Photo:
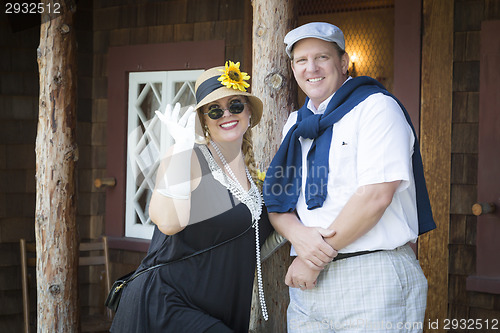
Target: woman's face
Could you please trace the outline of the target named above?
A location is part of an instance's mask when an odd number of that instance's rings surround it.
[[[204,121],[209,130],[211,139],[217,142],[231,142],[236,141],[241,144],[242,139],[250,124],[250,106],[245,96],[230,96],[219,99],[204,106],[202,109]],[[217,119],[210,118],[208,114],[211,110],[214,113],[218,113],[223,115]],[[240,113],[231,113],[229,110],[232,106],[233,110],[240,110],[242,106],[244,110]]]

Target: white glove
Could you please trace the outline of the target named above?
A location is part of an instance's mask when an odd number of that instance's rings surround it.
[[[157,178],[159,180],[155,190],[159,193],[166,196],[178,199],[188,199],[190,194],[191,157],[192,151],[195,141],[195,121],[196,113],[191,105],[179,120],[180,104],[176,103],[174,109],[169,103],[166,107],[165,112],[155,111],[156,115],[166,126],[169,133],[175,141],[172,154],[168,163],[166,170],[163,162],[158,172],[161,173]]]
[[[181,107],[179,103],[176,103],[173,110],[170,104],[167,105],[164,114],[157,110],[155,112],[158,117],[166,126],[169,133],[175,141],[176,146],[179,151],[193,148],[195,140],[195,120],[196,114],[192,105],[189,107],[181,118],[179,120],[179,113]]]

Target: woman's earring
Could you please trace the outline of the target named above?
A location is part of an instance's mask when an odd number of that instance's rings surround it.
[[[208,138],[210,134],[209,131],[209,129],[207,125],[205,125],[204,128],[205,131],[204,132],[206,138]]]
[[[248,127],[251,127],[251,120],[252,118],[250,114],[249,118]]]

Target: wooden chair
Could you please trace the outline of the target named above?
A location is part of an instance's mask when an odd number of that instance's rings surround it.
[[[92,267],[90,266],[102,267],[102,280],[104,283],[104,292],[101,302],[103,310],[101,314],[81,315],[81,332],[108,332],[112,321],[112,311],[104,307],[104,301],[110,289],[110,273],[108,251],[107,238],[102,236],[102,240],[98,242],[80,242],[80,248],[79,267]],[[20,239],[21,266],[22,276],[23,307],[24,329],[25,333],[35,332],[36,323],[30,323],[30,312],[29,291],[30,281],[35,279],[30,279],[30,275],[28,271],[29,267],[36,267],[36,247],[34,243],[27,243],[24,239]]]

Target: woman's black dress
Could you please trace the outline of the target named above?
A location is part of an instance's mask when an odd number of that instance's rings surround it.
[[[254,275],[256,264],[255,229],[251,227],[252,217],[248,208],[231,194],[228,189],[214,178],[199,147],[195,148],[204,175],[199,185],[192,193],[191,220],[196,219],[201,222],[190,224],[182,231],[172,236],[167,236],[155,228],[152,240],[147,255],[137,270],[160,263],[174,261],[228,240],[230,241],[205,252],[151,271],[141,275],[126,286],[113,322],[111,332],[123,333],[130,332],[152,333],[157,332],[203,332],[220,321],[236,332],[248,332]],[[264,206],[259,223],[260,245],[272,230]],[[199,219],[205,207],[222,207],[229,204],[229,209],[216,216],[205,219]]]

